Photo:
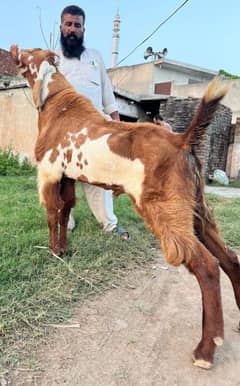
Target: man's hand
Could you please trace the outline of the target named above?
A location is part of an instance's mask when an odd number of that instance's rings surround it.
[[[17,45],[16,44],[12,44],[14,45],[11,45],[10,49],[10,53],[12,57],[16,64],[18,62],[18,58],[19,50]]]
[[[113,120],[120,121],[120,119],[119,112],[117,111],[115,111],[110,114],[110,115]]]

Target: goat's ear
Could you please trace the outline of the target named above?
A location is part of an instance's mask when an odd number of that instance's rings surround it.
[[[55,66],[51,65],[48,61],[49,60],[44,60],[41,64],[38,71],[38,75],[33,86],[33,98],[35,105],[39,111],[44,104],[49,95],[50,90],[49,89],[49,84],[52,80],[52,77],[56,70]]]
[[[34,84],[32,91],[33,99],[35,105],[38,110],[40,111],[42,106],[43,106],[44,102],[42,99],[42,87],[43,81],[41,79],[37,79]]]
[[[59,62],[59,55],[58,55],[54,52],[53,51],[49,51],[48,56],[46,58],[48,62],[50,65],[57,66]]]
[[[56,66],[58,66],[59,62],[59,55],[55,54],[49,58],[49,64]]]

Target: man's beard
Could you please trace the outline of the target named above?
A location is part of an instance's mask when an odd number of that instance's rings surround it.
[[[68,34],[70,35],[64,36],[62,32],[61,31],[60,41],[63,53],[64,56],[68,58],[72,58],[76,57],[80,59],[80,57],[85,48],[83,44],[83,35],[82,37],[78,37],[73,33]]]

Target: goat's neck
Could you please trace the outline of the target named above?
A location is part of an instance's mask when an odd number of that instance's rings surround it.
[[[57,95],[59,98],[61,93],[67,90],[67,89],[71,89],[73,92],[73,88],[69,82],[58,72],[57,72],[53,75],[52,80],[47,86],[48,88],[48,94],[45,101],[48,100]]]

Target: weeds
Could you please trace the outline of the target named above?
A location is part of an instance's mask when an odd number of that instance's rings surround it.
[[[35,169],[31,164],[27,157],[22,157],[18,154],[16,154],[10,149],[4,150],[0,149],[0,176],[14,176],[29,175],[35,173]]]

